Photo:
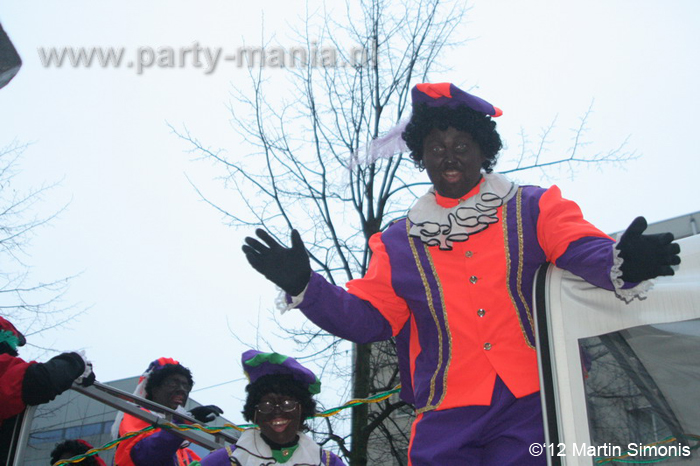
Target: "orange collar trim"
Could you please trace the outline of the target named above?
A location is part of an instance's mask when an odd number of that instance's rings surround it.
[[[450,208],[454,207],[458,205],[463,201],[479,193],[481,186],[486,179],[482,176],[478,184],[467,193],[463,196],[458,199],[445,197],[441,195],[435,189],[435,196],[437,204],[444,208]]]

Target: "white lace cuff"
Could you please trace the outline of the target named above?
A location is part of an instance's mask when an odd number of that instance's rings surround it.
[[[76,380],[77,383],[81,383],[85,379],[90,376],[93,370],[92,367],[92,362],[87,359],[84,349],[76,352],[82,359],[84,363],[84,367],[85,367],[84,371]]]
[[[308,285],[304,289],[299,295],[291,297],[291,302],[287,303],[286,297],[287,293],[278,287],[277,288],[279,292],[277,297],[275,301],[276,308],[283,314],[288,311],[297,307],[303,301]]]
[[[614,289],[616,295],[627,303],[629,303],[635,298],[644,299],[649,291],[653,288],[653,282],[649,280],[643,281],[633,288],[623,289],[625,282],[621,277],[623,272],[622,273],[621,267],[624,261],[619,255],[620,252],[615,245],[613,248],[613,265],[610,271],[610,276]]]

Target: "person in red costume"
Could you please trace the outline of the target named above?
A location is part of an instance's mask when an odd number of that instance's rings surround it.
[[[173,410],[182,410],[183,414],[188,414],[203,423],[211,421],[224,412],[218,407],[213,405],[196,407],[185,413],[184,407],[194,383],[190,370],[171,358],[159,358],[151,363],[140,379],[134,394],[145,398]],[[161,429],[156,429],[123,441],[118,445],[114,461],[115,466],[186,466],[201,458],[192,450],[187,448],[188,442]],[[151,425],[129,414],[119,414],[115,422],[115,428],[119,428],[117,435],[121,437],[130,432],[139,431]]]
[[[347,290],[328,283],[322,276],[311,271],[308,254],[297,230],[292,231],[290,249],[282,246],[263,230],[256,230],[258,239],[247,237],[243,248],[250,265],[284,290],[289,307],[297,307],[318,326],[335,335],[359,344],[395,338],[402,385],[401,397],[417,409],[409,447],[409,465],[529,466],[546,464],[545,456],[531,457],[528,446],[544,442],[533,319],[532,287],[537,269],[548,261],[627,301],[643,295],[650,287],[649,279],[674,273],[671,266],[680,264],[679,247],[672,234],[644,235],[646,220],[638,216],[617,242],[586,221],[576,203],[563,198],[558,187],[522,186],[492,171],[502,144],[493,119],[503,114],[500,109],[450,83],[421,83],[412,89],[412,114],[407,126],[388,132],[403,139],[403,147],[384,140],[375,147],[396,147],[409,154],[419,169],[426,171],[433,187],[414,204],[405,216],[368,240],[373,254],[365,277],[347,282]]]
[[[19,357],[17,349],[27,343],[24,335],[7,319],[0,317],[0,464],[4,464],[8,456],[16,425],[21,421],[21,415],[27,406],[34,406],[50,402],[58,395],[69,389],[76,380],[84,386],[90,385],[96,380],[91,366],[80,354],[72,352],[63,353],[42,364],[34,361],[27,362]]]

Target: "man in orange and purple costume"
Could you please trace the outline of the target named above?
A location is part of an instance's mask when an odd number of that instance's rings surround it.
[[[298,307],[309,319],[328,332],[359,344],[396,337],[402,384],[401,398],[415,406],[417,417],[412,427],[409,462],[412,466],[443,465],[545,465],[546,457],[531,457],[527,447],[544,441],[532,308],[532,286],[537,268],[548,261],[628,300],[641,295],[650,287],[646,280],[661,275],[672,275],[680,249],[671,234],[643,235],[647,223],[641,216],[634,221],[618,243],[586,221],[576,203],[563,199],[558,187],[521,186],[492,171],[501,143],[493,119],[502,113],[499,109],[449,83],[423,83],[412,89],[413,113],[401,135],[416,164],[427,171],[433,187],[413,205],[406,216],[369,240],[373,255],[365,277],[347,282],[347,290],[332,285],[310,269],[309,260],[298,232],[292,231],[292,248],[283,248],[261,229],[256,232],[265,244],[248,237],[243,248],[251,265],[285,291],[291,307]]]

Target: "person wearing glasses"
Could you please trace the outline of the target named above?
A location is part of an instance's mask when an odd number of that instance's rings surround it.
[[[201,466],[269,466],[283,464],[289,466],[302,465],[306,466],[313,465],[345,466],[343,462],[335,453],[324,450],[310,437],[303,432],[309,429],[304,421],[314,415],[317,406],[312,396],[320,392],[320,382],[313,372],[303,366],[293,358],[276,353],[265,353],[255,350],[249,350],[242,354],[242,365],[250,383],[246,388],[247,396],[243,411],[244,418],[248,421],[256,423],[260,429],[253,428],[244,431],[236,444],[215,451],[201,461]]]
[[[181,410],[183,414],[188,414],[203,423],[212,421],[217,416],[224,413],[221,409],[213,405],[195,407],[187,413],[184,408],[194,383],[191,371],[172,358],[159,358],[149,364],[148,369],[140,378],[134,394],[176,411]],[[201,458],[196,453],[187,447],[190,442],[184,442],[181,438],[161,429],[156,429],[123,441],[118,445],[114,461],[115,466],[188,466]],[[112,436],[121,437],[130,432],[139,431],[151,425],[131,415],[120,413],[115,421]]]

